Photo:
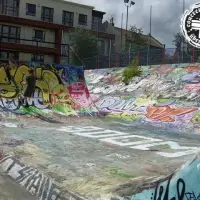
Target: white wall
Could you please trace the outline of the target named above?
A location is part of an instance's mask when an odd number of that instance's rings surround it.
[[[54,19],[53,23],[60,24],[62,24],[62,12],[63,10],[67,11],[74,12],[74,26],[77,27],[82,27],[86,28],[91,29],[92,15],[92,11],[93,7],[86,7],[82,5],[80,5],[65,1],[65,2],[53,0],[26,0],[22,1],[23,0],[20,1],[19,16],[19,17],[24,18],[41,21],[41,12],[42,6],[51,7],[49,8],[54,8]],[[26,15],[26,3],[35,4],[36,6],[36,16],[30,16]],[[87,15],[88,22],[87,26],[80,26],[78,23],[79,14],[83,14]]]

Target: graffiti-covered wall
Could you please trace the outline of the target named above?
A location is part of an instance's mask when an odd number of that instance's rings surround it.
[[[36,77],[36,82],[35,91],[32,98],[28,99],[28,105],[40,109],[52,109],[55,111],[70,113],[76,109],[78,110],[81,107],[80,104],[89,97],[89,93],[85,84],[84,73],[82,67],[66,66],[66,65],[53,67],[49,66],[42,65],[34,68],[34,74]],[[22,98],[27,86],[24,82],[26,82],[26,79],[29,74],[30,67],[27,65],[18,65],[20,66],[12,64],[8,65],[0,65],[0,107],[11,110],[17,110],[24,109],[24,104],[20,99]]]
[[[155,66],[151,67],[145,66],[141,68],[143,72],[142,76],[133,78],[129,85],[123,84],[121,80],[123,69],[106,69],[85,71],[85,75],[87,84],[90,91],[91,97],[97,106],[100,112],[101,112],[108,116],[130,120],[133,122],[138,122],[147,125],[151,125],[164,128],[189,129],[195,130],[196,133],[199,133],[200,123],[200,114],[199,110],[200,94],[200,66],[196,65],[190,65],[192,66],[184,65],[180,66],[174,65],[164,65],[162,66]]]

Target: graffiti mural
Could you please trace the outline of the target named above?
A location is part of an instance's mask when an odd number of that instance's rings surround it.
[[[191,199],[198,200],[199,198],[199,191],[198,187],[194,187],[195,185],[199,185],[199,177],[200,179],[199,170],[199,166],[200,160],[199,153],[192,161],[188,163],[183,166],[178,170],[171,174],[166,177],[148,182],[144,183],[138,190],[136,194],[132,196],[126,197],[126,199],[131,199],[138,200],[143,199],[164,200],[193,200]]]
[[[35,73],[36,79],[36,88],[33,97],[28,100],[29,106],[35,107],[38,109],[49,109],[53,108],[54,111],[72,113],[76,114],[73,109],[80,109],[81,106],[88,106],[89,92],[85,83],[83,71],[81,67],[76,67],[63,65],[63,66],[58,65],[53,67],[43,65],[33,68]],[[19,99],[23,94],[26,88],[23,83],[26,79],[30,68],[28,65],[14,65],[10,66],[2,65],[0,68],[0,106],[7,109],[12,110],[17,110],[23,107],[24,105]]]
[[[44,200],[65,200],[69,198],[74,200],[77,199],[82,199],[79,197],[74,197],[76,196],[69,194],[65,194],[69,197],[64,196],[66,197],[61,196],[61,191],[55,183],[49,178],[41,173],[36,169],[25,165],[18,160],[13,157],[8,155],[3,155],[5,156],[0,157],[0,168],[2,172],[6,174],[11,178],[17,183],[28,191],[31,195],[36,196],[37,199]]]
[[[143,74],[139,77],[133,78],[129,85],[124,85],[120,78],[124,69],[112,69],[90,70],[85,72],[86,81],[90,90],[90,94],[98,96],[95,100],[95,103],[101,113],[109,117],[121,118],[157,126],[165,128],[178,128],[179,130],[184,129],[199,129],[200,123],[198,111],[199,111],[200,93],[200,66],[196,65],[192,66],[184,65],[181,66],[173,65],[164,66],[141,67]]]

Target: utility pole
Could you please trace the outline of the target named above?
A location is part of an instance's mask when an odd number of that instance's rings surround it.
[[[124,0],[125,5],[127,8],[127,12],[126,25],[126,39],[127,41],[128,31],[128,21],[129,11],[129,7],[132,7],[130,6],[135,5],[135,2],[131,1],[130,2],[129,4],[129,0]]]
[[[152,5],[150,5],[150,15],[149,28],[150,26],[149,40],[148,50],[147,57],[147,65],[149,65],[149,59],[151,51],[151,40],[152,36],[151,38],[152,26]]]

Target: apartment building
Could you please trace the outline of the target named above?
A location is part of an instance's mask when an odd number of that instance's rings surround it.
[[[104,32],[99,29],[102,27],[102,20],[105,13],[100,11],[94,10],[94,7],[61,0],[0,0],[0,59],[10,60],[35,61],[49,63],[55,62],[56,63],[68,62],[69,56],[69,48],[70,40],[68,33],[73,27],[77,27],[92,30],[98,36],[102,53],[107,54],[110,40],[114,40],[115,36],[112,32]]]

